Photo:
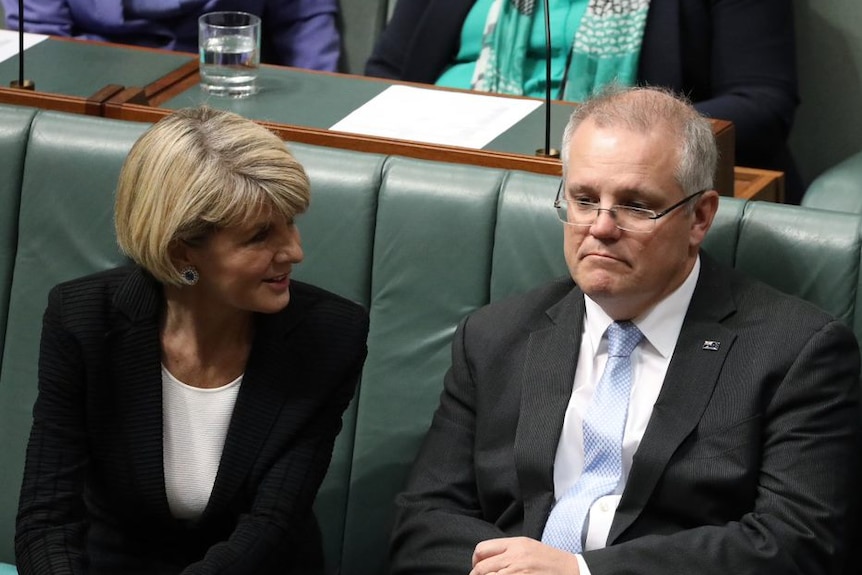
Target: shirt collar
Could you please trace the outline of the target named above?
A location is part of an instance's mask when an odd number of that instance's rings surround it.
[[[695,289],[701,266],[699,254],[692,269],[682,284],[675,290],[642,315],[632,320],[644,336],[645,340],[651,344],[662,357],[668,358],[673,352],[689,305]],[[603,337],[608,327],[613,321],[595,301],[585,295],[585,314],[584,335],[591,343],[594,354],[598,352]]]

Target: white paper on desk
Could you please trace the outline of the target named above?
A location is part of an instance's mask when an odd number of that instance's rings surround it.
[[[19,48],[19,37],[16,31],[0,29],[0,62],[4,61],[18,54]],[[24,33],[24,51],[36,44],[48,38],[48,36],[39,34]]]
[[[539,100],[514,98],[396,85],[388,88],[332,126],[331,130],[479,149],[483,147],[541,105]]]

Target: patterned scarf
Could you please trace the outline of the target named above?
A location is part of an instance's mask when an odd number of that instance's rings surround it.
[[[632,85],[636,82],[639,56],[650,0],[567,0],[589,2],[573,40],[563,86],[562,99],[582,102],[611,82],[626,86]],[[524,67],[534,15],[538,13],[535,0],[494,0],[485,24],[482,47],[471,83],[472,90],[523,95]]]

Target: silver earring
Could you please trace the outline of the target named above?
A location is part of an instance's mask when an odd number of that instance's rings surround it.
[[[185,284],[190,286],[194,285],[198,282],[200,277],[197,269],[193,266],[189,265],[182,269],[180,273],[181,273],[183,280]]]

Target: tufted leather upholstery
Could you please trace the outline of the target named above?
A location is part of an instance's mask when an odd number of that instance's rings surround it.
[[[854,213],[862,213],[862,150],[828,169],[821,174],[810,184],[801,202],[802,206]]]
[[[23,171],[24,155],[30,124],[35,114],[35,110],[0,107],[0,174],[4,174],[0,181],[0,350],[3,347],[8,307],[8,303],[17,238],[17,216],[21,186],[21,178]]]

